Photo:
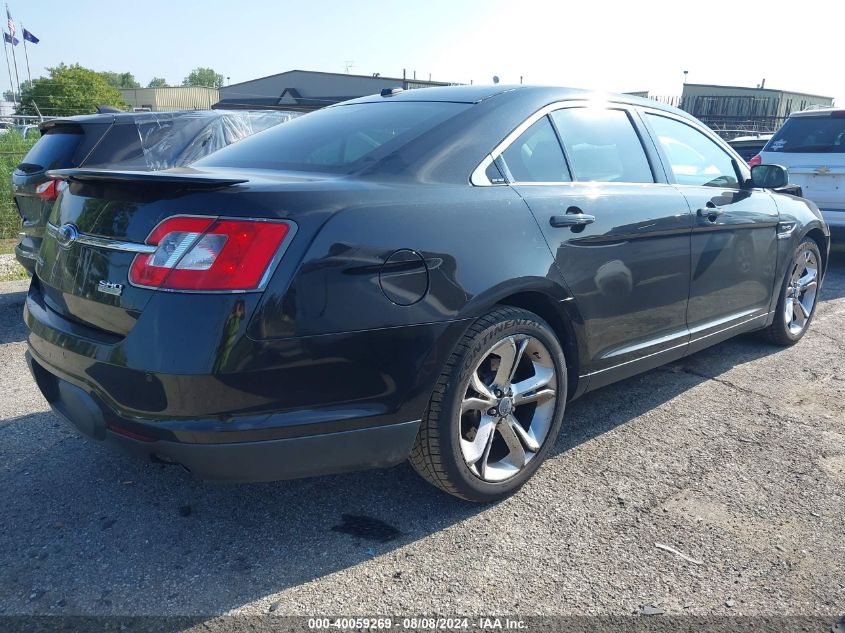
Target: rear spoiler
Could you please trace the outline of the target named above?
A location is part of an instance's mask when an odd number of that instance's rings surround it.
[[[46,173],[47,177],[58,180],[93,183],[101,183],[106,182],[128,184],[155,185],[167,185],[194,188],[216,188],[234,186],[248,181],[248,179],[220,177],[210,173],[191,171],[129,171],[89,168],[80,168],[76,169],[68,169],[50,170]]]

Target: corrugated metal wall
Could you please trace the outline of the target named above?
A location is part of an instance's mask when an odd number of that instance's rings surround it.
[[[125,102],[132,108],[143,108],[147,107],[154,111],[191,110],[210,109],[212,105],[219,101],[219,90],[212,88],[189,86],[182,87],[122,89],[120,91]]]

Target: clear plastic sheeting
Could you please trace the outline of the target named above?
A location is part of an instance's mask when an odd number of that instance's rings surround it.
[[[99,151],[94,151],[85,166],[111,166],[123,169],[160,170],[187,165],[211,153],[254,134],[297,117],[302,113],[289,111],[244,111],[208,110],[161,113],[139,113],[132,117],[132,121],[117,120],[98,146]]]

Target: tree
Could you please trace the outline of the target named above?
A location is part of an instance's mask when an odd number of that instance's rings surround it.
[[[19,95],[17,91],[13,94],[12,90],[7,90],[3,92],[3,99],[6,101],[13,101],[17,99]],[[21,92],[25,91],[31,86],[31,82],[28,80],[23,80],[20,85]]]
[[[104,71],[100,73],[110,85],[118,89],[137,88],[141,87],[139,83],[136,80],[133,74],[129,72],[121,73],[110,71]]]
[[[224,78],[222,74],[217,73],[214,69],[209,68],[200,67],[193,70],[182,82],[182,86],[202,86],[216,88],[221,88],[224,84]]]
[[[158,77],[154,77],[148,84],[148,88],[155,88],[168,87],[166,79]]]
[[[77,64],[68,66],[63,63],[56,67],[48,68],[49,78],[42,77],[34,80],[32,84],[22,91],[21,102],[18,108],[18,114],[34,115],[38,113],[33,105],[34,101],[44,116],[65,116],[94,113],[98,105],[109,105],[126,108],[119,91],[108,83],[101,73],[84,68]]]

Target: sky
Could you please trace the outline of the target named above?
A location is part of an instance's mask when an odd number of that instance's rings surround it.
[[[9,0],[9,8],[20,30],[21,23],[42,41],[28,47],[33,78],[46,74],[46,68],[64,61],[103,71],[132,72],[143,86],[155,75],[177,85],[195,66],[212,67],[233,83],[294,69],[401,77],[403,69],[419,78],[488,85],[497,75],[502,83],[548,84],[619,92],[646,91],[659,96],[680,95],[686,70],[689,83],[754,86],[765,80],[765,87],[832,96],[845,105],[845,76],[840,66],[843,59],[842,0],[785,1],[713,0],[568,1],[564,0],[353,0],[246,0],[137,0],[113,3],[93,0]],[[15,49],[21,82],[27,77],[21,44]],[[8,74],[3,72],[0,87],[8,88]]]

